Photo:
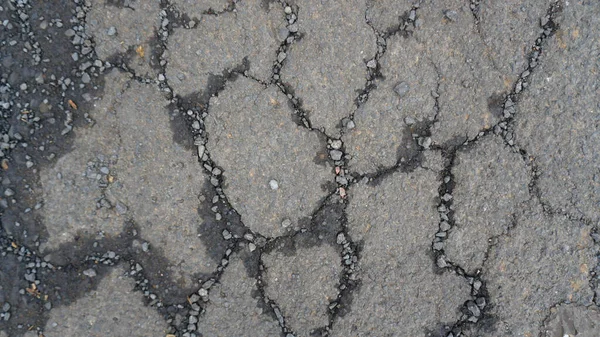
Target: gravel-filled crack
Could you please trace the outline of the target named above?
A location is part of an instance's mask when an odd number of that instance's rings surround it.
[[[479,269],[474,275],[467,274],[461,266],[447,259],[444,250],[444,243],[454,226],[453,197],[452,193],[455,185],[452,169],[455,164],[456,155],[457,151],[473,144],[492,133],[500,136],[504,139],[505,143],[521,156],[531,172],[531,180],[529,184],[529,190],[532,197],[539,197],[539,191],[537,187],[537,179],[540,174],[534,158],[528,155],[527,151],[518,147],[513,140],[512,124],[514,120],[515,107],[523,91],[529,85],[528,78],[539,63],[545,41],[554,35],[559,25],[554,21],[555,17],[561,10],[561,2],[555,2],[549,8],[546,16],[541,22],[542,32],[536,40],[528,57],[528,67],[520,75],[511,92],[504,97],[502,104],[502,116],[497,125],[490,129],[482,131],[472,140],[466,140],[455,147],[442,148],[442,152],[446,161],[445,169],[442,173],[442,183],[439,190],[440,203],[438,209],[440,216],[440,227],[432,244],[436,264],[438,268],[451,270],[466,279],[472,287],[472,300],[466,302],[462,308],[463,315],[448,332],[447,336],[462,336],[461,327],[465,324],[489,321],[489,317],[485,315],[490,299],[486,290],[485,281],[481,277]],[[471,1],[471,9],[477,23],[478,21],[479,5],[478,1]],[[485,260],[489,254],[489,250],[494,246],[496,238],[492,237],[489,242]],[[509,235],[509,233],[504,233],[499,236]],[[509,225],[509,230],[514,227]]]
[[[555,22],[556,16],[562,11],[562,3],[558,1],[551,4],[545,17],[543,17],[540,23],[542,31],[535,41],[527,58],[527,68],[523,70],[514,84],[510,93],[505,96],[502,105],[502,115],[499,122],[490,129],[482,131],[476,136],[474,140],[484,136],[491,132],[502,136],[508,146],[514,146],[514,119],[517,105],[523,91],[529,86],[529,79],[541,61],[541,58],[546,40],[550,38],[555,34],[559,27],[557,22]],[[523,156],[526,158],[527,154],[521,150]]]
[[[258,272],[253,271],[254,258],[244,259],[244,263],[257,281],[260,300],[269,314],[278,321],[284,336],[294,336],[291,328],[287,326],[282,312],[277,303],[266,296],[263,283],[264,266],[261,261],[260,257],[280,241],[287,240],[311,231],[314,227],[309,219],[306,225],[293,232],[291,236],[280,237],[276,239],[268,239],[257,233],[253,232],[241,222],[239,215],[230,204],[223,190],[225,179],[222,168],[218,167],[211,158],[209,151],[206,147],[207,135],[204,127],[206,118],[211,118],[208,112],[210,99],[219,95],[229,81],[235,81],[236,77],[241,76],[254,80],[264,88],[270,85],[247,75],[248,64],[245,60],[239,67],[223,71],[222,75],[214,75],[209,81],[209,86],[198,95],[191,95],[187,97],[181,97],[174,93],[168,83],[166,76],[159,75],[159,80],[163,89],[170,97],[173,111],[184,119],[187,131],[194,138],[193,142],[196,147],[198,159],[202,165],[206,174],[210,176],[210,186],[215,192],[214,200],[218,200],[219,206],[213,208],[215,220],[227,223],[222,228],[222,237],[231,244],[215,276],[210,277],[200,289],[188,297],[188,302],[178,305],[189,312],[187,317],[180,320],[179,325],[172,325],[174,330],[183,336],[196,336],[196,322],[202,319],[202,313],[205,307],[200,300],[206,302],[210,293],[211,286],[216,283],[228,264],[227,260],[230,254],[238,249],[240,245],[248,246],[253,256],[259,260]],[[285,59],[284,55],[290,44],[294,42],[298,31],[294,31],[281,45],[278,52],[279,57],[274,66],[272,80],[275,85],[285,94],[300,120],[299,125],[313,131],[308,120],[303,116],[300,102],[291,94],[289,89],[279,81],[278,74]],[[289,25],[293,25],[296,19],[295,14],[286,3],[282,3]],[[158,36],[163,36],[162,45],[166,51],[168,37],[171,29],[171,25],[166,25]],[[316,217],[325,205],[325,199],[310,218]],[[167,62],[164,58],[161,62],[162,69],[160,74],[164,74]],[[226,219],[235,218],[235,221],[223,221]],[[168,3],[163,11],[168,11]]]
[[[312,124],[309,119],[308,113],[303,107],[301,98],[297,97],[291,85],[282,82],[280,73],[282,68],[286,62],[287,55],[291,46],[302,38],[302,34],[299,32],[298,23],[297,24],[299,8],[280,0],[280,3],[284,10],[285,18],[287,25],[287,37],[281,43],[276,53],[276,60],[273,65],[272,71],[271,80],[287,98],[295,113],[293,120],[297,125],[302,126],[310,130],[313,130]]]
[[[476,323],[485,317],[486,307],[490,300],[486,289],[485,282],[481,277],[479,270],[473,274],[469,274],[459,265],[447,259],[444,249],[444,242],[448,239],[452,229],[455,225],[453,205],[453,192],[455,187],[455,183],[452,169],[456,163],[456,157],[458,148],[449,148],[441,151],[445,161],[444,169],[440,175],[441,183],[438,191],[439,197],[438,212],[440,216],[439,230],[435,235],[432,245],[433,258],[436,267],[440,269],[440,272],[452,272],[459,276],[463,277],[471,286],[471,300],[465,302],[462,309],[462,315],[457,322],[448,328],[447,337],[455,337],[462,336],[462,326],[466,324]]]
[[[412,33],[415,27],[415,21],[417,18],[417,12],[420,6],[421,1],[418,1],[398,19],[398,23],[384,31],[380,31],[369,21],[367,13],[368,9],[365,12],[364,17],[367,24],[371,28],[376,39],[377,50],[375,56],[371,59],[367,60],[365,65],[367,70],[366,80],[363,88],[358,93],[354,101],[355,105],[354,110],[348,116],[343,118],[340,122],[342,127],[341,134],[343,135],[346,129],[354,129],[354,124],[353,119],[355,111],[368,101],[371,91],[376,89],[375,81],[382,78],[380,60],[384,55],[387,49],[387,44],[390,37],[397,35],[401,35],[408,38]]]
[[[291,329],[286,323],[286,320],[280,308],[275,301],[268,298],[265,293],[264,281],[263,283],[265,268],[260,258],[258,268],[258,274],[256,277],[257,281],[257,285],[260,297],[264,305],[269,309],[271,314],[275,317],[281,329],[282,336],[289,337],[295,337],[294,333]],[[262,252],[259,253],[259,259],[262,255]]]
[[[474,18],[474,22],[477,28],[478,29],[479,29],[480,17],[480,4],[481,0],[470,0],[470,2],[469,7],[471,11]]]

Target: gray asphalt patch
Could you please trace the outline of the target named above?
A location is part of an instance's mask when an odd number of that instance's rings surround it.
[[[207,149],[213,153],[215,162],[224,169],[225,183],[224,191],[229,197],[233,207],[237,209],[246,225],[263,235],[272,237],[279,236],[296,226],[301,218],[310,216],[321,199],[325,198],[331,191],[324,185],[332,175],[330,165],[318,165],[314,160],[322,146],[317,134],[295,125],[290,119],[292,112],[287,105],[286,98],[274,87],[265,88],[254,81],[244,78],[240,78],[230,84],[218,97],[212,100],[207,119],[207,130],[209,134]],[[313,180],[317,184],[304,184],[307,179]],[[292,221],[290,225],[284,226],[286,220]],[[263,152],[258,149],[268,149]]]
[[[560,215],[552,216],[543,215],[540,205],[533,202],[528,209],[517,215],[515,227],[505,236],[500,237],[493,241],[484,268],[483,276],[487,281],[490,298],[496,299],[489,315],[497,320],[492,331],[480,331],[487,336],[497,336],[537,334],[550,308],[556,303],[565,302],[574,303],[586,306],[593,305],[594,292],[589,288],[590,266],[596,266],[598,250],[590,236],[591,227]]]
[[[339,279],[342,267],[339,261],[339,253],[332,246],[322,245],[311,249],[297,249],[294,256],[286,256],[276,251],[262,257],[266,268],[265,287],[267,296],[278,304],[287,320],[289,327],[296,332],[296,336],[311,336],[312,331],[329,324],[328,317],[328,307],[331,301],[338,296],[337,283]],[[305,259],[307,252],[312,256],[310,260]]]
[[[160,315],[155,311],[144,305],[143,296],[132,291],[134,285],[132,280],[125,275],[126,271],[120,268],[116,268],[100,282],[97,289],[89,293],[69,306],[53,310],[44,330],[45,336],[90,335],[99,334],[117,336],[138,336],[165,335],[166,324]],[[128,306],[120,305],[124,301]]]

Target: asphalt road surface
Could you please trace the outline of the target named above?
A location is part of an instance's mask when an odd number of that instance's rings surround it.
[[[309,337],[423,336],[428,337],[600,337],[600,2],[591,0],[0,0],[0,336]]]

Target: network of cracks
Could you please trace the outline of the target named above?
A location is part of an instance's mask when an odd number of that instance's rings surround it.
[[[116,335],[217,336],[392,336],[402,334],[433,336],[593,336],[600,332],[598,286],[600,173],[594,148],[600,148],[598,113],[592,98],[598,89],[593,75],[573,80],[571,74],[596,74],[597,61],[574,62],[593,49],[599,6],[584,2],[513,1],[502,5],[476,1],[355,1],[335,3],[316,1],[111,1],[38,2],[11,0],[0,6],[3,74],[0,85],[2,189],[0,243],[0,328],[10,336],[100,334],[110,327]]]

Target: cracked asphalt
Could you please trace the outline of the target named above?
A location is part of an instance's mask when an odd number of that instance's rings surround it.
[[[585,0],[38,0],[0,0],[0,337],[24,336],[301,337],[423,336],[428,337],[599,337],[600,329],[600,2]]]

